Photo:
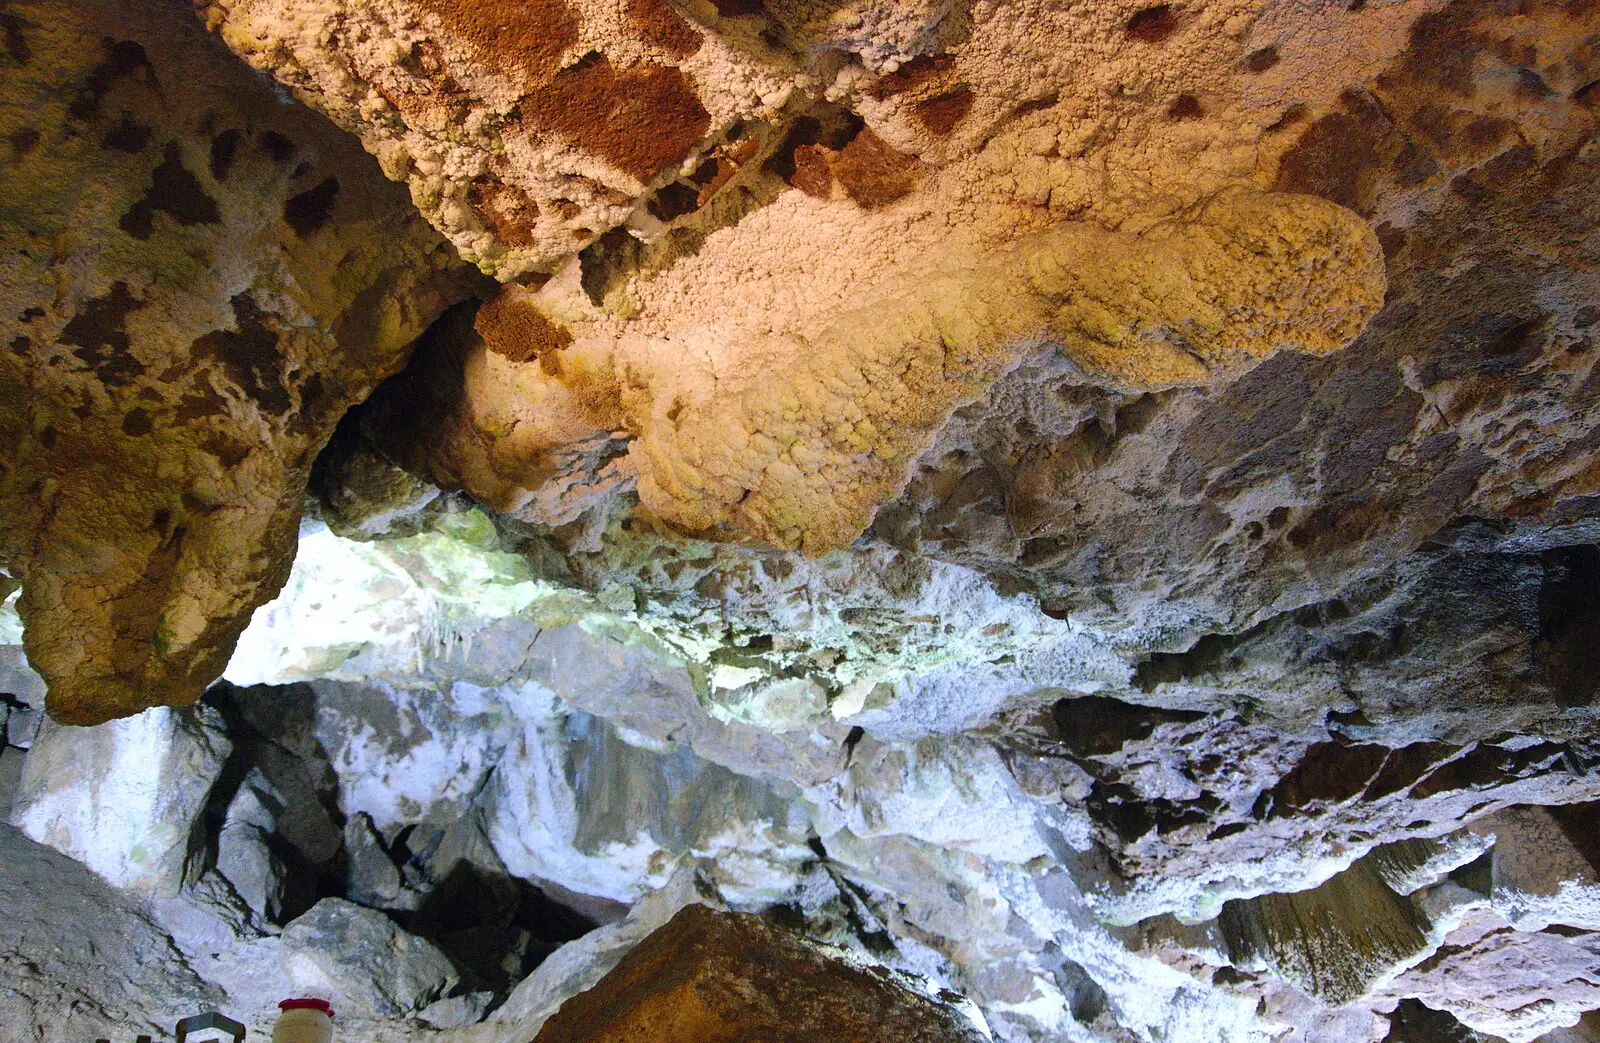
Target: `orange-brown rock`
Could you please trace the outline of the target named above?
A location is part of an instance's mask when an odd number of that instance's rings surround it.
[[[718,912],[701,905],[689,905],[637,946],[593,988],[568,1000],[540,1031],[535,1043],[862,1043],[891,1040],[900,1043],[974,1043],[985,1038],[963,1015],[911,990],[884,975],[853,966],[754,915]]]

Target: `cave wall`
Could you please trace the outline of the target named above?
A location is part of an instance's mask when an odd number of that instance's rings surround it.
[[[689,905],[760,915],[955,1002],[998,1040],[1590,1040],[1600,961],[1596,831],[1600,308],[1600,9],[1582,0],[1200,0],[1155,4],[298,0],[215,3],[6,0],[0,7],[0,564],[0,793],[8,810],[6,960],[27,986],[0,1000],[0,1025],[81,1035],[220,1003],[262,1030],[288,990],[335,993],[351,1037],[525,1043]],[[63,938],[60,894],[73,892],[152,956],[138,971]],[[69,982],[127,978],[126,995],[82,996]]]

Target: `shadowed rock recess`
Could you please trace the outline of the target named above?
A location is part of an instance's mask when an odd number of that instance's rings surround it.
[[[0,1039],[133,1039],[213,1008],[266,1037],[285,996],[329,998],[342,1041],[994,1039],[1008,1043],[1582,1043],[1600,1036],[1600,6],[1587,0],[950,0],[0,0],[0,816]]]

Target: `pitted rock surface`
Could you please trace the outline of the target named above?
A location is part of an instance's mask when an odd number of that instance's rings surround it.
[[[292,562],[304,487],[312,461],[346,408],[404,363],[407,345],[464,286],[450,253],[356,147],[319,117],[290,105],[209,39],[179,4],[7,3],[8,39],[0,120],[9,151],[0,169],[6,261],[0,271],[0,424],[4,447],[0,555],[27,588],[20,601],[29,660],[50,683],[49,710],[59,720],[85,725],[157,705],[191,703],[220,672],[253,610],[276,594]]]

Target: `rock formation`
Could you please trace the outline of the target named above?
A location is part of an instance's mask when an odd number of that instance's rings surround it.
[[[123,1037],[209,1004],[264,1030],[284,994],[327,994],[348,1037],[471,1043],[763,1032],[852,1037],[865,1002],[881,1035],[1008,1040],[1576,1043],[1600,1037],[1600,346],[1600,6],[1581,0],[1120,0],[1090,3],[755,0],[146,0],[3,0],[0,81],[0,635],[0,895],[0,1034]],[[142,960],[83,943],[81,923],[103,920]]]
[[[0,426],[5,446],[0,553],[25,590],[21,602],[29,660],[51,684],[50,710],[58,720],[87,725],[156,705],[191,703],[220,672],[252,611],[273,596],[288,574],[310,464],[346,409],[404,363],[406,347],[465,286],[450,252],[347,139],[243,70],[175,4],[8,3],[3,134],[10,150],[3,168],[5,266],[0,285],[7,348],[0,373]]]
[[[969,1020],[896,983],[877,978],[805,945],[803,941],[748,914],[714,912],[701,905],[689,905],[640,943],[596,987],[569,1000],[536,1036],[538,1043],[647,1039],[664,1041],[815,1040],[891,1038],[930,1043],[975,1043],[983,1037]]]

